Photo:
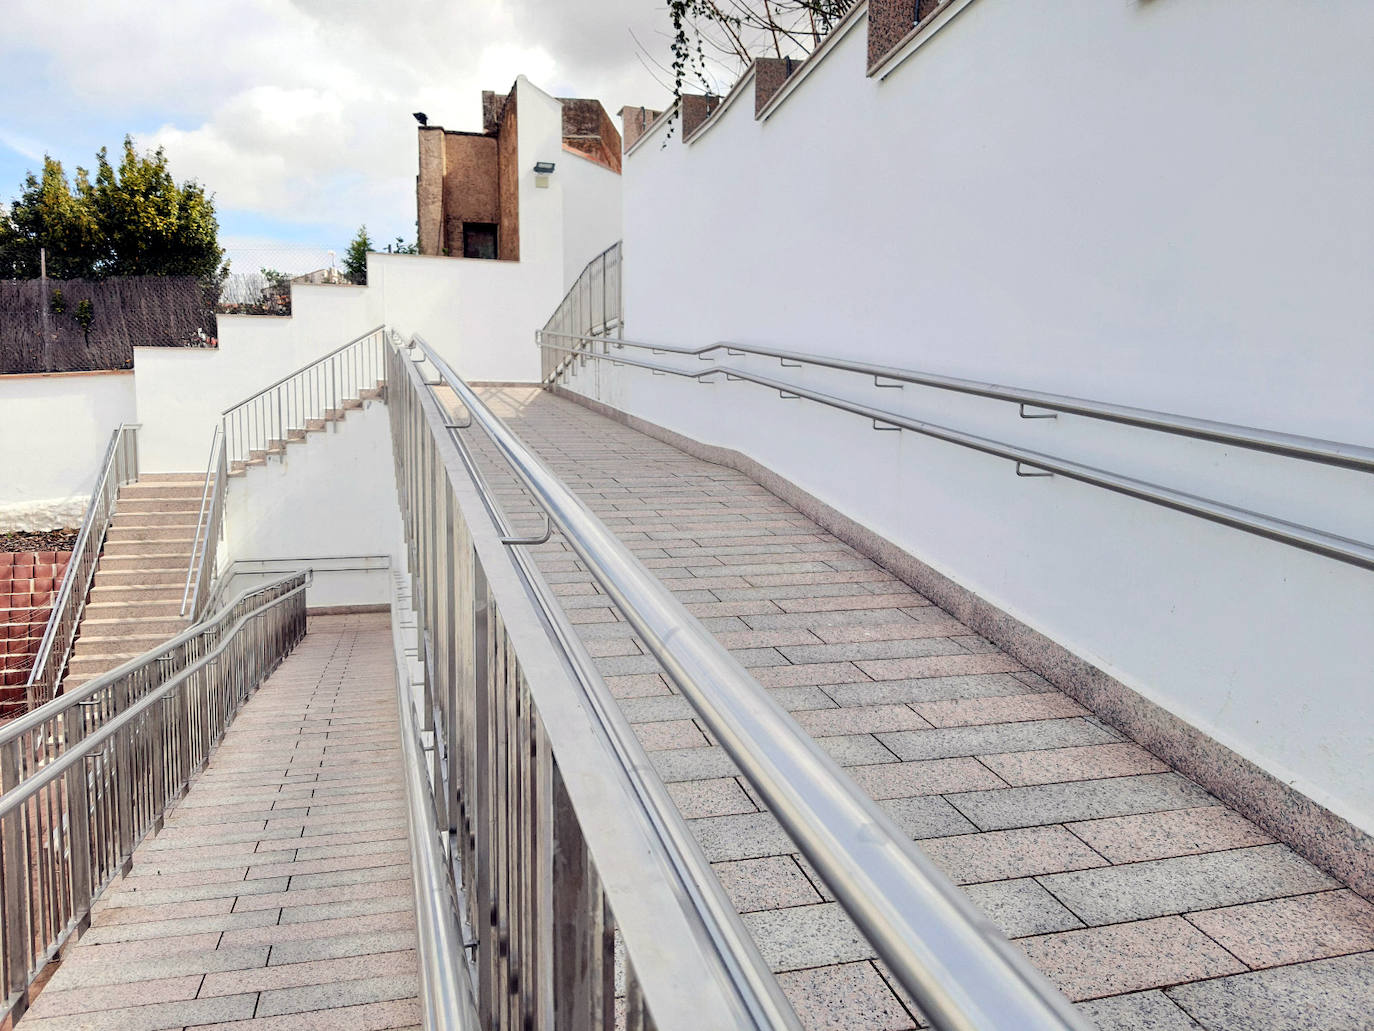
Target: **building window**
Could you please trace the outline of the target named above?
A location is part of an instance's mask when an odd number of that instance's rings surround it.
[[[497,259],[497,225],[490,223],[474,223],[468,222],[463,224],[463,257],[470,258]]]

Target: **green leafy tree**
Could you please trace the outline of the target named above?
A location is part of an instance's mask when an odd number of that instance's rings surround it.
[[[118,165],[112,164],[105,148],[98,153],[94,183],[85,169],[77,168],[74,184],[69,184],[61,163],[45,157],[42,175],[28,174],[20,194],[0,220],[0,276],[31,279],[39,274],[39,248],[48,249],[48,274],[56,278],[98,278],[128,275],[195,275],[207,280],[221,278],[227,269],[217,240],[218,226],[212,197],[194,179],[178,184],[169,172],[164,149],[140,154],[127,136]]]
[[[25,279],[38,277],[40,273],[40,248],[47,248],[47,273],[56,278],[71,278],[90,275],[99,258],[100,251],[95,220],[87,200],[90,188],[87,172],[78,168],[75,194],[61,163],[45,156],[41,174],[28,173],[20,193],[0,219],[0,276]]]
[[[368,235],[366,226],[362,225],[346,250],[343,259],[342,266],[345,276],[354,284],[367,285],[367,253],[373,249],[373,242]]]
[[[94,321],[94,305],[89,299],[83,299],[78,303],[74,315],[74,319],[81,328],[88,343],[90,328]]]

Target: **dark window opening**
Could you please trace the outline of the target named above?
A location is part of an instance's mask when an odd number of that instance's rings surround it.
[[[489,223],[463,223],[463,257],[470,258],[497,259],[497,225]]]

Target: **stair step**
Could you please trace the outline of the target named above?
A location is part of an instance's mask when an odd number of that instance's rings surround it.
[[[205,475],[203,471],[193,472],[141,472],[138,477],[137,483],[144,483],[148,482],[163,483],[193,482],[204,485]]]
[[[174,601],[179,605],[184,592],[184,583],[153,586],[115,586],[101,587],[92,591],[88,608],[93,604],[140,602],[163,602]]]
[[[176,597],[145,600],[95,601],[88,603],[85,609],[85,619],[104,620],[129,617],[164,617],[170,615],[179,615],[181,606],[181,591]]]
[[[125,525],[118,518],[108,531],[106,539],[107,549],[111,543],[135,541],[141,542],[163,540],[171,541],[194,540],[197,536],[198,525],[194,516],[187,514],[186,522],[153,526]]]
[[[179,539],[131,540],[107,542],[105,551],[101,559],[102,563],[112,560],[133,559],[143,556],[176,556],[177,560],[169,565],[187,564],[195,542],[190,536]]]
[[[89,671],[105,660],[114,658],[119,661],[104,666],[107,669],[160,646],[174,634],[153,633],[149,634],[130,634],[107,637],[91,637],[83,634],[76,643],[69,667],[76,671]]]
[[[120,499],[141,500],[159,499],[166,500],[193,500],[198,504],[202,495],[204,483],[203,479],[199,482],[172,483],[152,482],[137,482],[125,485],[120,488]]]
[[[179,508],[172,511],[158,511],[154,512],[136,511],[131,508],[126,508],[125,503],[121,503],[118,510],[118,524],[124,528],[167,526],[197,527],[200,514],[200,505],[198,501],[194,507]]]
[[[184,585],[187,574],[187,568],[185,564],[175,567],[153,569],[144,567],[131,570],[118,570],[98,569],[95,575],[93,586],[97,589],[108,587],[115,587],[171,585]]]
[[[201,504],[201,497],[198,492],[195,496],[181,499],[173,498],[120,497],[117,503],[116,514],[141,513],[189,513],[193,515],[199,512]]]
[[[81,640],[116,640],[154,635],[167,639],[176,635],[188,627],[188,621],[175,614],[157,616],[128,613],[125,618],[91,619],[88,609],[87,618],[83,620]]]

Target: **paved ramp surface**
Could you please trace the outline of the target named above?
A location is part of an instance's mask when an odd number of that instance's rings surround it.
[[[529,388],[486,388],[484,399],[549,463],[799,721],[1071,998],[1105,1029],[1368,1031],[1374,1023],[1374,908],[1152,755],[1130,742],[1023,666],[742,474],[692,457],[566,400]],[[876,1031],[916,1027],[916,1019],[858,934],[679,696],[566,547],[556,538],[537,551],[541,568],[561,599],[760,945],[809,1028]],[[512,483],[500,464],[484,462],[493,485]],[[511,495],[511,514],[530,511]]]
[[[325,1028],[355,1031],[411,1027],[420,1023],[412,893],[389,623],[385,615],[311,618],[306,638],[249,701],[163,830],[136,850],[130,875],[114,885],[98,906],[90,927],[18,1024],[21,1031],[133,1030],[189,1027],[277,1031]]]

